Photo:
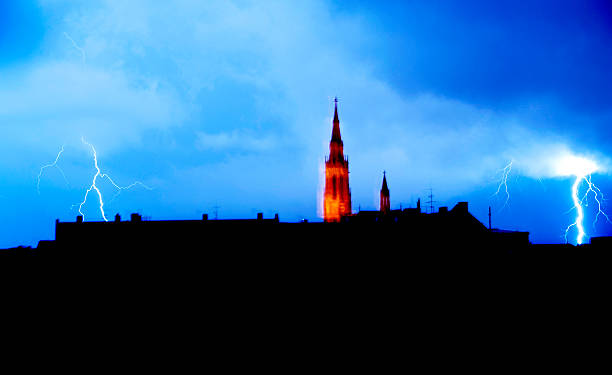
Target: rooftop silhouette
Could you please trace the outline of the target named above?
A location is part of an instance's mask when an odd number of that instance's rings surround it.
[[[327,256],[339,256],[358,251],[373,252],[383,250],[411,254],[427,252],[453,255],[470,253],[482,255],[505,254],[535,248],[529,242],[529,232],[499,230],[486,227],[469,212],[467,202],[459,202],[451,209],[442,206],[434,213],[432,204],[429,213],[422,212],[420,198],[415,208],[391,209],[391,198],[387,173],[383,171],[379,210],[352,212],[348,160],[344,155],[344,146],[340,132],[337,97],[335,100],[329,156],[325,160],[324,222],[282,222],[277,214],[272,218],[264,218],[260,212],[255,219],[210,220],[206,213],[200,220],[143,220],[141,215],[134,213],[129,220],[123,220],[118,213],[113,221],[85,222],[81,215],[73,222],[55,222],[55,240],[40,241],[36,249],[18,248],[2,251],[2,255],[23,254],[62,258],[85,258],[140,259],[147,258],[228,256],[232,251],[250,252],[254,250],[290,254],[300,247],[327,251]],[[591,247],[605,247],[610,245],[610,238],[593,238]]]

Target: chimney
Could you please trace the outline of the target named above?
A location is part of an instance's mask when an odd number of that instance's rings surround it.
[[[208,221],[208,214],[202,214],[202,221]]]
[[[458,202],[454,208],[453,207],[453,211],[464,213],[468,213],[468,202]]]
[[[115,216],[115,217],[114,221],[117,222],[121,222],[121,216],[117,213]]]
[[[263,221],[263,213],[259,212],[261,213],[257,213],[257,220],[259,221]]]
[[[142,220],[142,216],[137,213],[132,213],[131,215],[131,219],[129,219],[133,222],[141,222]]]
[[[278,213],[275,213],[274,219],[276,223],[277,222],[278,224],[279,220],[279,216]]]
[[[78,215],[76,218],[76,222],[79,223],[83,223],[83,217],[82,215]]]

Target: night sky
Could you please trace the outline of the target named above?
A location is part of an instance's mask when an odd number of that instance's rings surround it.
[[[612,196],[612,4],[608,1],[261,1],[124,1],[0,0],[0,248],[22,245],[35,246],[41,239],[54,239],[54,220],[73,221],[96,172],[90,143],[96,149],[99,168],[121,187],[140,181],[128,190],[119,190],[106,178],[97,178],[107,218],[137,212],[152,219],[198,219],[204,213],[221,218],[254,218],[259,211],[269,218],[278,212],[281,221],[320,220],[323,165],[331,135],[334,96],[339,98],[339,114],[345,154],[349,159],[353,209],[377,209],[383,171],[387,173],[392,208],[415,206],[418,198],[424,203],[432,189],[436,208],[468,200],[470,212],[487,225],[490,205],[495,228],[529,231],[534,243],[565,243],[565,230],[576,218],[571,192],[575,177],[562,171],[568,160],[587,159],[597,166],[591,181],[597,185],[602,209],[612,212],[606,193]],[[592,192],[584,201],[586,243],[589,236],[612,235],[612,223],[598,212]],[[102,220],[97,196],[91,193],[81,208],[86,220]],[[499,185],[505,167],[512,162],[506,188]],[[567,240],[575,244],[575,228],[569,229]],[[54,162],[63,146],[57,167],[41,168]]]

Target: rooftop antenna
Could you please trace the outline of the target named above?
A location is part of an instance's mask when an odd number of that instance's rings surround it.
[[[430,186],[430,193],[428,196],[429,200],[425,203],[429,204],[430,208],[430,213],[434,213],[434,208],[433,203],[435,203],[438,201],[433,200],[433,196],[434,197],[432,188]]]
[[[215,215],[215,220],[218,220],[218,209],[220,208],[216,203],[215,206],[213,206],[214,211]]]

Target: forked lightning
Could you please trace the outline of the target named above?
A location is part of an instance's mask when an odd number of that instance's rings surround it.
[[[103,178],[107,178],[110,182],[118,191],[115,197],[122,191],[129,189],[137,185],[139,185],[148,190],[152,190],[152,189],[139,181],[137,181],[129,185],[124,187],[120,186],[113,181],[111,177],[106,174],[102,173],[100,169],[98,164],[97,153],[93,145],[89,143],[82,137],[82,142],[91,148],[94,160],[94,165],[96,172],[92,179],[92,183],[86,192],[83,201],[80,203],[78,211],[85,219],[85,216],[82,211],[82,206],[86,203],[89,193],[94,189],[98,196],[99,206],[100,212],[104,221],[108,221],[104,209],[104,203],[102,194],[96,184],[98,177]]]

